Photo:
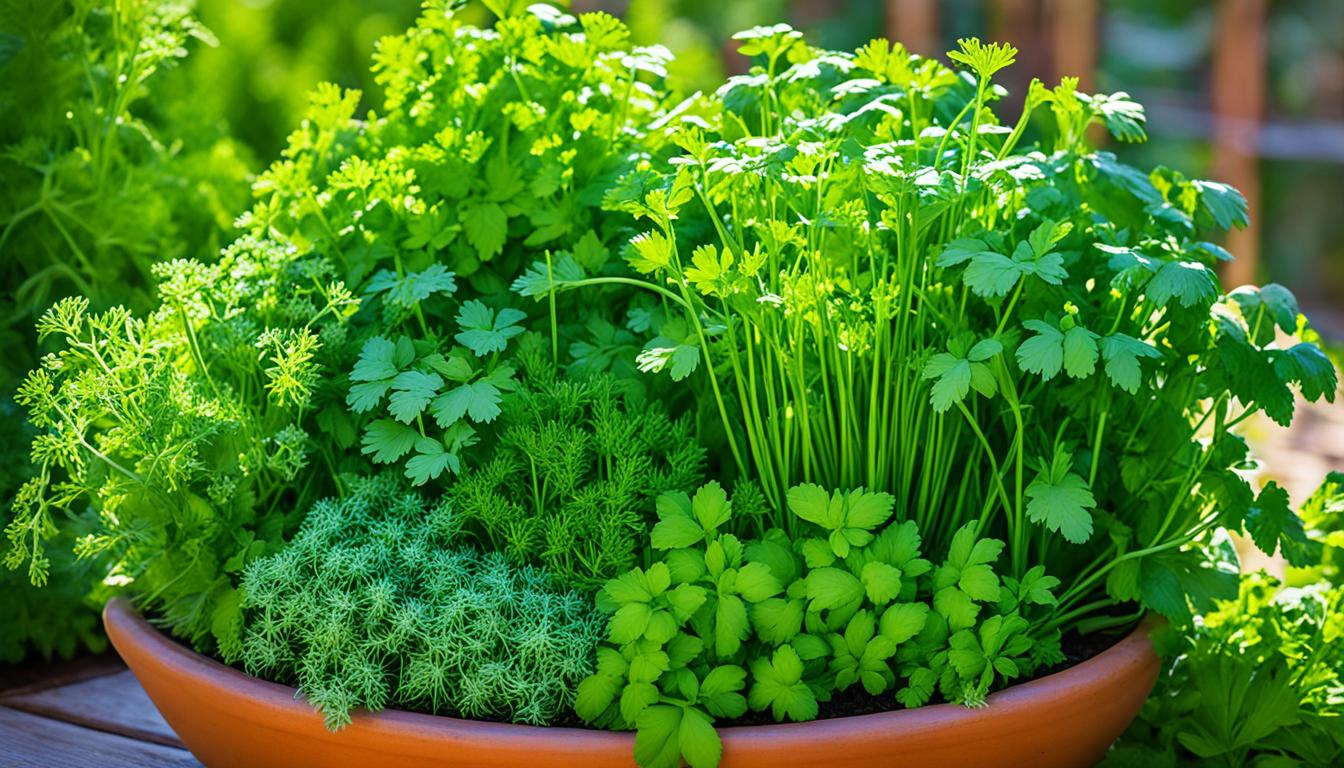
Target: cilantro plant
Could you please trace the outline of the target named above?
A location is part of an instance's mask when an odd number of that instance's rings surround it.
[[[430,505],[388,474],[354,481],[343,499],[325,499],[314,505],[294,539],[280,552],[251,562],[240,585],[248,618],[243,644],[228,655],[255,674],[295,683],[334,731],[347,725],[356,706],[375,711],[388,707],[411,707],[430,712],[451,712],[474,718],[500,718],[540,725],[549,723],[570,705],[578,681],[590,671],[602,624],[590,603],[578,593],[555,589],[546,570],[514,564],[500,553],[480,553],[455,541],[459,520],[448,502]]]
[[[892,494],[896,522],[913,521],[940,554],[965,524],[1005,542],[1006,574],[1020,580],[1037,567],[1068,577],[1046,626],[1061,628],[1130,624],[1146,609],[1181,622],[1235,592],[1235,581],[1198,546],[1218,529],[1246,530],[1261,548],[1293,553],[1301,537],[1280,488],[1256,492],[1234,471],[1249,458],[1233,428],[1258,412],[1287,425],[1295,397],[1334,400],[1337,376],[1288,290],[1276,285],[1222,292],[1213,268],[1231,255],[1213,242],[1219,231],[1246,224],[1246,202],[1235,189],[1161,168],[1143,172],[1088,144],[1088,126],[1102,125],[1120,142],[1144,139],[1144,112],[1124,94],[1083,94],[1069,77],[1052,89],[1033,81],[1018,119],[1003,123],[993,109],[1002,92],[992,78],[1015,59],[1012,47],[965,39],[949,56],[960,71],[879,40],[850,53],[815,49],[785,25],[742,32],[742,49],[756,64],[711,95],[692,96],[662,119],[681,154],[626,175],[607,195],[607,205],[645,224],[624,250],[634,283],[661,303],[637,360],[642,370],[694,383],[718,429],[705,434],[741,475],[758,481],[773,511],[772,524],[793,536],[799,521],[785,513],[788,489],[800,483],[872,489]],[[544,273],[552,296],[610,281],[554,265]],[[1034,118],[1046,127],[1033,142],[1026,129]]]
[[[969,706],[981,706],[992,687],[1062,660],[1057,633],[1039,628],[1059,582],[1035,567],[1020,581],[994,571],[1004,542],[976,537],[973,522],[955,532],[946,561],[937,566],[921,556],[922,538],[913,520],[893,525],[894,497],[861,490],[831,493],[815,485],[795,486],[786,499],[802,536],[793,540],[776,528],[749,542],[730,532],[752,523],[736,514],[721,485],[711,481],[691,497],[683,493],[660,495],[650,541],[659,559],[609,581],[598,595],[598,605],[612,614],[595,672],[579,686],[575,707],[580,717],[602,726],[636,729],[635,760],[642,766],[716,766],[723,751],[712,722],[740,717],[748,710],[767,712],[777,721],[815,719],[821,703],[856,685],[871,695],[892,695],[907,706],[922,706],[936,693]]]

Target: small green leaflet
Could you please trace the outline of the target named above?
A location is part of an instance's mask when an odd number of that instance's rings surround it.
[[[1144,292],[1148,299],[1156,304],[1164,306],[1174,298],[1178,299],[1181,306],[1188,308],[1200,304],[1209,304],[1218,297],[1218,287],[1216,279],[1211,270],[1202,263],[1187,261],[1169,261],[1162,264],[1144,288]]]
[[[455,335],[456,341],[469,349],[478,357],[504,351],[509,340],[521,334],[525,329],[518,324],[527,318],[523,312],[513,308],[504,308],[496,314],[494,310],[477,300],[473,299],[464,303],[458,312],[457,321],[461,331]]]
[[[938,266],[947,267],[969,261],[963,276],[964,283],[978,296],[985,298],[1005,297],[1013,288],[1021,277],[1033,275],[1050,284],[1059,285],[1069,276],[1063,267],[1063,257],[1051,250],[1052,246],[1071,231],[1072,225],[1046,221],[1033,230],[1027,240],[1019,242],[1010,258],[992,250],[982,241],[971,238],[953,240],[938,258]]]
[[[463,205],[459,212],[459,220],[466,233],[468,242],[475,248],[481,261],[489,261],[502,252],[508,233],[508,215],[499,204],[492,202],[477,202]]]
[[[1017,349],[1016,358],[1019,364],[1024,370],[1041,375],[1044,380],[1051,381],[1063,368],[1070,377],[1081,379],[1093,374],[1098,356],[1097,343],[1098,335],[1079,325],[1074,325],[1064,332],[1044,320],[1027,320],[1022,324],[1029,330],[1035,331],[1036,335],[1023,342]]]
[[[587,277],[583,268],[570,253],[561,253],[553,257],[549,265],[544,261],[537,261],[522,275],[512,283],[511,290],[521,296],[532,297],[538,301],[554,292],[559,292],[570,284],[581,281]]]
[[[421,436],[417,430],[390,419],[380,419],[369,424],[366,428],[362,441],[362,453],[371,456],[372,460],[378,463],[391,463],[397,461],[410,451]]]
[[[1246,199],[1241,192],[1230,186],[1222,183],[1204,180],[1192,180],[1191,184],[1199,193],[1199,211],[1208,215],[1218,229],[1229,230],[1234,226],[1244,228],[1249,222],[1249,207]]]
[[[688,377],[698,366],[700,358],[700,348],[694,341],[685,321],[679,317],[663,323],[659,334],[649,341],[635,358],[639,371],[657,373],[667,369],[673,381],[680,381]]]
[[[716,768],[722,754],[722,744],[708,716],[694,707],[665,704],[657,704],[645,708],[636,719],[635,761],[643,768],[677,768],[683,760],[691,768]]]
[[[963,353],[964,345],[950,345],[950,352],[935,354],[925,366],[921,376],[926,380],[934,380],[930,395],[930,402],[938,413],[942,413],[963,400],[972,388],[985,397],[993,397],[997,391],[997,385],[989,366],[983,362],[997,355],[1002,351],[1002,344],[994,339],[984,339]]]
[[[1266,554],[1273,555],[1279,550],[1286,556],[1304,554],[1308,539],[1301,519],[1291,507],[1287,491],[1271,480],[1260,492],[1251,508],[1246,512],[1245,527],[1258,548]],[[1307,566],[1313,563],[1301,561],[1291,563],[1297,566]]]
[[[1042,461],[1040,472],[1025,491],[1028,498],[1027,511],[1029,519],[1036,523],[1044,523],[1049,530],[1059,532],[1071,543],[1079,544],[1089,540],[1093,529],[1092,517],[1088,510],[1096,506],[1096,501],[1086,481],[1072,470],[1072,455],[1061,447],[1057,447],[1054,458],[1048,466]]]
[[[410,370],[398,374],[391,382],[392,393],[389,402],[389,412],[402,423],[409,424],[422,412],[444,383],[442,378],[436,374]]]
[[[775,650],[772,658],[756,658],[751,663],[753,684],[749,694],[749,704],[754,711],[761,711],[769,708],[777,721],[788,719],[801,722],[815,719],[818,709],[817,701],[811,689],[802,679],[804,668],[798,653],[789,645],[783,645]]]
[[[366,294],[384,293],[384,301],[396,306],[408,309],[435,294],[453,295],[457,289],[455,274],[442,265],[436,263],[420,272],[408,272],[402,277],[389,270],[381,270],[372,277],[365,288]]]
[[[1099,346],[1106,374],[1117,387],[1132,394],[1137,393],[1141,382],[1142,373],[1139,361],[1142,358],[1158,359],[1163,355],[1157,349],[1146,343],[1121,333],[1117,333],[1100,339]]]

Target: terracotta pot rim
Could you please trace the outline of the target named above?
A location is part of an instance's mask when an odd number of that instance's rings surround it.
[[[986,707],[973,708],[947,703],[801,722],[725,727],[718,730],[725,744],[747,749],[757,744],[797,741],[817,742],[851,738],[853,734],[898,726],[904,730],[929,731],[970,726],[978,721],[1031,709],[1070,690],[1100,686],[1118,668],[1154,657],[1149,634],[1162,620],[1151,615],[1139,622],[1125,637],[1098,654],[1065,669],[991,693]],[[183,671],[192,683],[211,688],[225,688],[260,705],[236,714],[257,723],[269,721],[278,711],[299,716],[319,717],[296,688],[255,677],[194,651],[163,633],[137,612],[124,598],[114,598],[104,607],[103,618],[111,633],[146,649],[161,662]],[[390,709],[377,712],[357,711],[353,723],[395,731],[436,732],[492,739],[552,740],[557,738],[609,746],[618,742],[629,748],[633,746],[634,733],[564,726],[541,726],[470,719]]]

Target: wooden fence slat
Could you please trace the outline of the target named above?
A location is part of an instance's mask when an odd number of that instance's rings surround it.
[[[935,56],[943,53],[940,34],[939,9],[937,0],[887,0],[886,7],[885,34],[889,40],[902,42],[908,51],[925,56]]]
[[[1223,0],[1219,6],[1212,66],[1211,97],[1215,115],[1213,131],[1214,155],[1212,176],[1237,188],[1248,198],[1251,222],[1247,228],[1229,233],[1226,246],[1237,258],[1223,267],[1224,283],[1230,288],[1255,281],[1258,269],[1259,250],[1260,174],[1257,150],[1259,126],[1264,111],[1266,70],[1266,0]]]

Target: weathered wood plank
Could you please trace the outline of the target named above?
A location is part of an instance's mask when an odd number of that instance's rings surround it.
[[[158,712],[132,673],[124,669],[117,673],[57,687],[14,696],[0,696],[0,703],[11,708],[141,740],[180,748],[182,744]]]
[[[48,768],[53,765],[68,768],[199,768],[200,764],[185,750],[136,740],[34,715],[5,707],[0,707],[0,763],[15,768]]]
[[[122,671],[127,668],[115,652],[109,651],[103,654],[79,656],[72,660],[30,661],[19,664],[0,664],[0,697],[15,695],[55,687]]]

